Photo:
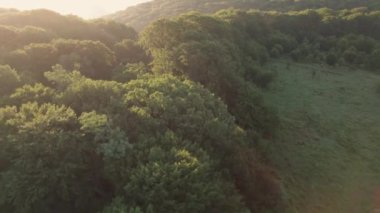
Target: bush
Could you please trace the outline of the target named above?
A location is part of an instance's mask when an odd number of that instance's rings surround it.
[[[276,172],[268,167],[258,163],[257,157],[257,153],[251,149],[237,148],[232,150],[233,154],[227,162],[232,162],[232,173],[236,180],[236,185],[238,189],[244,197],[244,200],[252,212],[268,212],[265,210],[270,210],[283,209],[284,199],[282,184],[281,183]],[[270,212],[278,212],[276,211],[267,211]]]
[[[338,62],[338,58],[336,54],[331,52],[326,56],[326,63],[331,66],[335,66],[337,63]]]
[[[282,46],[282,45],[277,44],[271,49],[270,53],[271,57],[278,57],[283,53],[284,49]]]
[[[234,107],[230,109],[232,114],[236,117],[236,122],[243,128],[247,130],[253,130],[257,133],[268,134],[274,132],[278,123],[278,118],[276,112],[272,108],[268,106],[264,103],[262,95],[259,89],[251,84],[246,84],[239,90],[238,97],[238,101]]]
[[[357,50],[353,47],[351,47],[351,48],[347,50],[343,53],[343,57],[346,63],[352,64],[356,62],[356,58],[358,57],[357,54]]]
[[[259,73],[255,76],[254,83],[258,86],[262,88],[267,88],[269,85],[274,79],[275,75],[272,73],[267,72],[265,73]]]
[[[297,62],[300,61],[303,56],[302,51],[300,49],[296,49],[294,50],[290,53],[290,57],[294,60],[293,61]]]

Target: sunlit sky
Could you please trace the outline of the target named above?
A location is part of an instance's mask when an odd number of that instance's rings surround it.
[[[53,10],[62,14],[72,14],[80,16],[84,18],[94,18],[127,8],[129,6],[135,5],[139,3],[145,2],[150,0],[0,0],[0,8],[15,8],[21,10],[26,10],[43,8]]]

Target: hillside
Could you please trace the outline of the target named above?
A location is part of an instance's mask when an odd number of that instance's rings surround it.
[[[0,212],[19,213],[80,213],[84,212],[121,213],[195,213],[308,212],[366,212],[380,207],[378,143],[379,139],[380,69],[380,12],[369,8],[335,9],[321,8],[296,11],[269,11],[228,9],[209,14],[190,12],[171,18],[154,21],[139,34],[129,26],[110,20],[84,20],[75,16],[64,16],[48,10],[18,11],[0,14]],[[304,8],[322,1],[286,1],[270,1],[274,4],[285,4],[288,9],[305,3]],[[235,1],[242,7],[255,2]],[[213,10],[217,6],[199,6]]]
[[[7,31],[4,26],[8,26],[8,31],[11,29],[9,27],[17,28],[34,27],[42,29],[53,38],[81,39],[98,40],[108,44],[121,40],[126,37],[131,37],[136,38],[136,35],[133,29],[127,28],[126,26],[112,22],[100,21],[95,21],[89,22],[75,16],[65,16],[49,10],[39,9],[40,10],[22,11],[16,11],[0,13],[0,25],[2,33],[1,40],[6,40],[10,32],[4,32]],[[4,41],[2,45],[11,42],[9,41]],[[29,39],[33,39],[33,37],[29,35]]]
[[[335,9],[348,9],[358,7],[367,7],[371,9],[380,9],[380,2],[376,0],[336,0],[332,1],[316,0],[303,0],[299,1],[289,0],[276,0],[272,1],[262,0],[235,0],[231,1],[225,0],[155,0],[130,7],[126,9],[104,17],[104,18],[117,21],[131,26],[137,30],[140,31],[150,23],[160,18],[176,16],[191,11],[196,11],[204,13],[213,13],[219,10],[224,9],[233,8],[245,10],[254,9],[283,11],[319,8],[325,7]]]
[[[278,61],[267,66],[267,68],[277,73],[276,79],[269,90],[265,92],[266,101],[276,108],[280,117],[280,126],[272,142],[264,141],[259,146],[280,171],[287,189],[288,197],[294,212],[324,212],[328,213],[339,212],[355,213],[362,212],[371,212],[380,207],[377,196],[380,189],[380,161],[378,155],[380,136],[379,132],[380,126],[379,96],[376,92],[376,85],[380,80],[380,76],[361,70],[355,70],[345,67],[338,68],[321,66],[316,64],[305,64],[293,63],[287,68],[286,61]]]
[[[19,12],[15,9],[1,8],[0,9],[0,15],[2,13],[17,12]]]

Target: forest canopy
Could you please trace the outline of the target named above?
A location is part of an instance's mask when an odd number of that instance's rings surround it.
[[[317,63],[323,66],[346,66],[366,69],[374,73],[380,73],[380,13],[373,2],[369,8],[341,9],[340,0],[328,8],[293,11],[270,11],[227,9],[211,14],[192,12],[169,19],[156,20],[139,33],[129,26],[112,21],[98,20],[86,21],[74,16],[63,16],[47,10],[39,10],[23,12],[15,11],[0,13],[0,97],[0,212],[103,212],[107,213],[122,212],[242,212],[281,211],[285,206],[286,193],[280,179],[272,167],[255,148],[259,140],[272,138],[278,126],[278,113],[264,102],[263,93],[276,77],[275,73],[267,70],[264,65],[270,61],[282,58],[299,62]],[[319,7],[318,1],[305,1],[277,1],[264,5],[262,1],[251,2],[270,10],[286,3],[290,9]],[[349,1],[349,7],[363,6],[356,1]],[[169,1],[154,1],[140,7],[164,3]],[[216,5],[207,12],[213,12],[221,6]],[[252,3],[235,3],[244,7]]]
[[[232,0],[234,1],[226,0],[154,0],[134,6],[104,17],[106,19],[112,20],[130,25],[140,32],[142,30],[152,22],[160,18],[177,16],[187,12],[195,11],[203,13],[207,13],[211,14],[223,9],[237,9],[244,10],[257,9],[265,11],[279,11],[283,12],[290,11],[297,11],[309,9],[329,8],[335,10],[350,9],[364,7],[375,11],[380,9],[380,2],[377,0]]]

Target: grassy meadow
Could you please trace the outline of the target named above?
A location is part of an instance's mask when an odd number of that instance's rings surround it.
[[[379,155],[380,145],[380,98],[376,90],[377,84],[380,80],[380,76],[366,71],[352,69],[344,67],[338,68],[323,66],[316,64],[289,64],[283,61],[277,61],[268,65],[266,68],[276,73],[276,80],[266,92],[265,97],[268,104],[275,108],[280,118],[280,127],[272,141],[261,141],[259,145],[260,149],[279,170],[286,189],[291,212],[350,212],[354,213],[367,212],[373,212],[378,207],[376,203],[376,194],[380,189],[380,159]]]

